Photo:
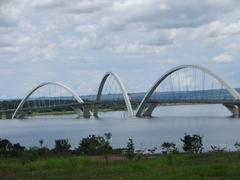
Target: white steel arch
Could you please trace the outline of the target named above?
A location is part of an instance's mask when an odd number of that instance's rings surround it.
[[[101,99],[101,95],[102,95],[103,88],[108,77],[111,76],[114,78],[121,90],[123,94],[124,100],[127,107],[128,112],[130,116],[133,116],[134,115],[132,107],[128,94],[127,90],[122,82],[120,78],[116,73],[112,72],[107,72],[103,77],[99,86],[98,93],[96,99],[96,103],[100,103]],[[96,108],[95,107],[94,116],[97,116],[98,112]]]
[[[138,107],[136,114],[138,117],[142,116],[142,114],[147,103],[147,102],[156,89],[167,77],[173,73],[182,69],[189,68],[193,68],[198,69],[208,74],[213,77],[221,83],[223,84],[223,85],[226,89],[236,100],[240,100],[240,94],[223,79],[218,75],[212,71],[204,67],[197,65],[180,65],[182,66],[178,66],[171,69],[161,76],[154,84],[146,94],[145,96]]]
[[[42,87],[48,85],[55,85],[60,87],[64,89],[70,93],[78,102],[79,103],[84,103],[84,101],[70,88],[63,84],[56,82],[44,82],[40,84],[32,89],[25,97],[20,103],[17,108],[14,112],[12,116],[12,119],[14,119],[19,111],[25,103],[30,96],[37,90]]]

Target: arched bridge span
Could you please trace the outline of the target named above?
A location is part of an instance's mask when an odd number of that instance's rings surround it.
[[[27,100],[33,93],[39,89],[44,86],[51,85],[55,85],[64,89],[70,93],[78,103],[84,103],[84,102],[72,89],[65,85],[57,82],[45,82],[40,84],[35,87],[29,92],[27,94],[22,100],[15,111],[14,112],[12,116],[12,119],[16,117],[19,112],[24,105]]]
[[[217,80],[219,82],[225,87],[228,92],[232,95],[235,100],[240,100],[240,94],[232,87],[222,78],[218,75],[212,71],[208,69],[201,66],[195,65],[182,65],[171,69],[161,76],[154,84],[146,94],[140,104],[137,110],[136,115],[138,117],[147,116],[151,116],[152,113],[157,104],[149,105],[151,106],[147,107],[146,106],[150,98],[157,88],[159,86],[160,86],[163,81],[169,76],[175,72],[186,68],[192,68],[200,70],[206,73]],[[226,105],[226,106],[233,114],[237,112],[239,116],[239,107],[236,107],[231,105]]]
[[[96,98],[96,103],[100,103],[101,101],[102,92],[107,79],[109,78],[107,77],[111,77],[110,76],[114,78],[118,85],[121,90],[122,93],[124,98],[125,104],[126,104],[129,115],[132,116],[134,115],[132,107],[128,94],[126,87],[125,87],[120,78],[116,73],[112,72],[107,72],[103,77],[100,83],[98,91]],[[97,117],[98,115],[98,111],[96,107],[93,115]]]

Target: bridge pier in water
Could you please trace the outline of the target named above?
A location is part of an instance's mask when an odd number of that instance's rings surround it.
[[[79,116],[80,118],[81,116],[85,118],[89,118],[93,115],[92,114],[89,107],[88,106],[84,106],[81,108],[76,108],[74,109],[77,113]]]
[[[155,103],[151,103],[145,110],[143,114],[141,115],[144,117],[151,117],[152,115],[152,113],[157,106],[159,104]]]
[[[231,112],[233,117],[238,117],[239,119],[240,115],[240,105],[228,104],[224,104],[225,107]]]
[[[12,119],[12,117],[13,113],[11,112],[6,112],[6,119]]]

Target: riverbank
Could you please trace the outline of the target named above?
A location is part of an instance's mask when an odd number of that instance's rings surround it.
[[[0,175],[1,179],[60,179],[127,179],[202,179],[240,179],[240,152],[208,152],[210,153],[196,154],[192,154],[184,153],[174,154],[170,156],[166,155],[152,155],[144,156],[139,160],[128,160],[122,156],[111,156],[108,163],[105,162],[103,158],[92,156],[61,155],[46,158],[42,158],[23,164],[22,158],[0,158]]]

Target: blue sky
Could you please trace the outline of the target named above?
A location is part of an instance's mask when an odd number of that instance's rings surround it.
[[[64,83],[80,94],[87,94],[92,92],[98,85],[105,71],[113,71],[119,74],[123,81],[127,86],[130,92],[145,91],[156,81],[158,77],[170,68],[182,64],[199,64],[215,71],[235,87],[240,87],[240,62],[239,58],[240,46],[240,0],[235,0],[0,0],[0,98],[9,98],[22,97],[34,86],[44,81],[56,81]]]

